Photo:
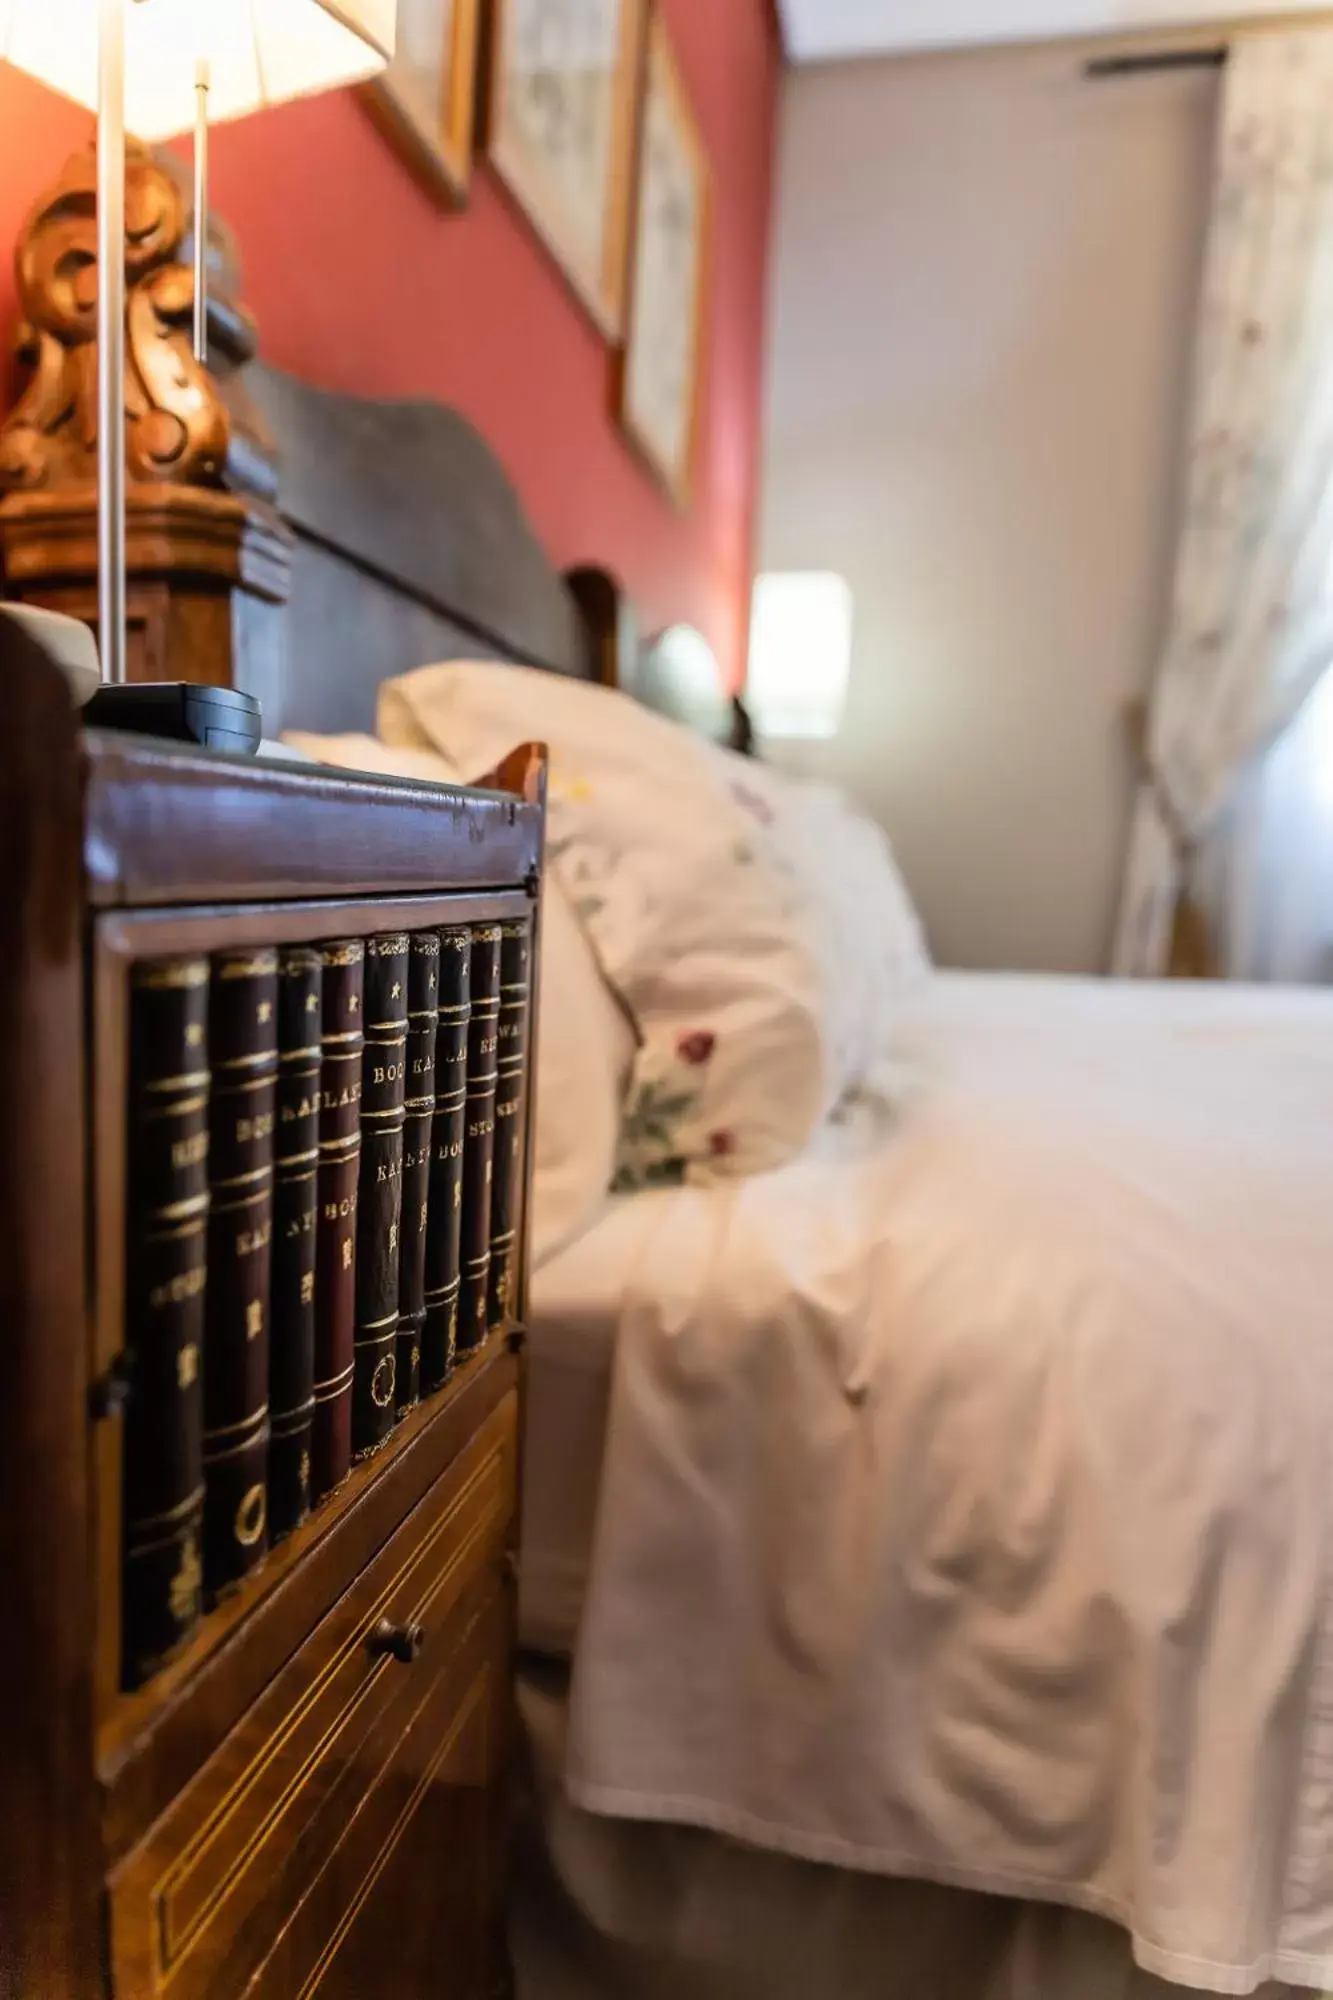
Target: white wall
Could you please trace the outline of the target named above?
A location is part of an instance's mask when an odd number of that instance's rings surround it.
[[[1210,171],[1216,78],[1199,72],[1095,85],[1082,81],[1077,52],[1042,49],[891,60],[788,74],[782,125],[762,549],[765,568],[833,567],[852,582],[859,624],[844,731],[822,760],[881,820],[895,842],[943,963],[1100,971],[1108,950],[1130,789],[1122,712],[1148,685],[1165,607],[1175,489]]]

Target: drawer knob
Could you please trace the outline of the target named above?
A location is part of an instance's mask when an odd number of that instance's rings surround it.
[[[380,1619],[372,1629],[367,1643],[372,1657],[388,1656],[404,1664],[412,1664],[421,1652],[425,1637],[424,1627],[417,1621],[395,1623],[386,1617]]]

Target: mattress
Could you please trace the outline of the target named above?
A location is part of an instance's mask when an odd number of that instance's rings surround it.
[[[791,1168],[728,1189],[659,1191],[615,1207],[537,1286],[534,1350],[563,1326],[565,1389],[583,1363],[582,1433],[563,1461],[586,1481],[546,1567],[565,1589],[547,1638],[578,1628],[566,1786],[575,1803],[612,1817],[707,1827],[805,1860],[1067,1903],[1123,1923],[1144,1969],[1209,1991],[1251,1992],[1273,1977],[1318,1988],[1333,1968],[1333,999],[1319,995],[944,978],[899,1038],[908,1058]],[[560,1489],[555,1427],[545,1440],[548,1492]],[[540,1484],[527,1500],[535,1530],[548,1512]]]

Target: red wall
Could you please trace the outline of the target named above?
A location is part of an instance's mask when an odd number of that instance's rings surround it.
[[[769,0],[661,0],[715,168],[715,231],[700,454],[693,509],[680,515],[631,456],[609,412],[609,351],[485,165],[478,163],[468,212],[444,215],[416,185],[348,94],[294,104],[214,132],[214,203],[240,237],[247,302],[258,318],[265,357],[321,385],[366,393],[431,395],[458,406],[483,432],[514,478],[548,551],[559,565],[592,559],[613,568],[627,583],[648,628],[684,618],[710,634],[734,682],[743,670],[757,477],[769,206],[779,59]],[[88,129],[88,118],[0,63],[0,246],[13,243],[27,209]],[[0,269],[0,338],[9,349],[16,309],[8,258]]]

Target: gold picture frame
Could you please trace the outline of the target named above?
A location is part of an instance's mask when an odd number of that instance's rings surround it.
[[[461,208],[467,201],[473,158],[481,0],[398,0],[396,51],[386,71],[364,87],[364,99],[377,125],[431,194],[447,208]]]
[[[623,332],[640,66],[647,21],[647,0],[492,0],[486,150],[500,178],[600,330],[611,341]]]
[[[634,248],[628,296],[626,339],[617,367],[617,402],[621,424],[636,449],[682,510],[691,504],[697,458],[709,292],[713,193],[710,162],[665,25],[656,13],[650,27],[644,74],[635,201]]]

